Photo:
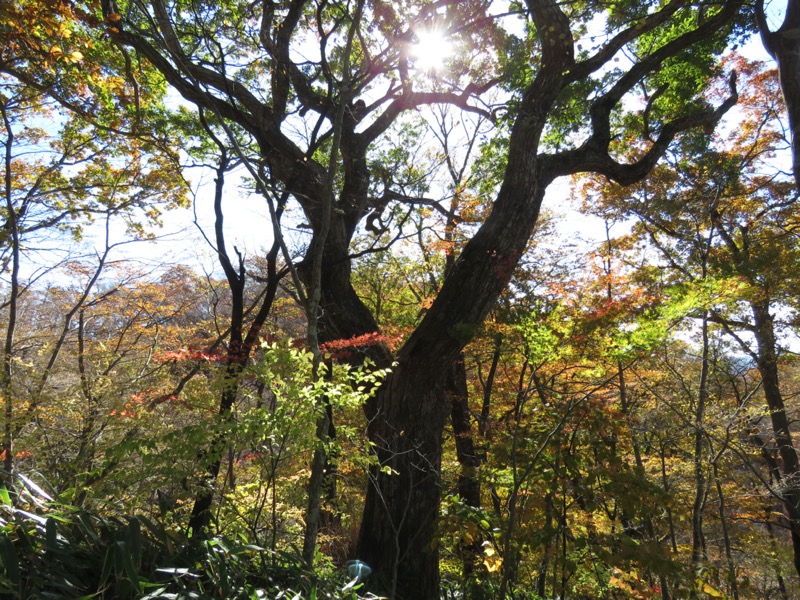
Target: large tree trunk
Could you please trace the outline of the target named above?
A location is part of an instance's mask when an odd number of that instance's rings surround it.
[[[491,304],[506,285],[521,255],[537,217],[545,186],[536,185],[536,168],[518,169],[510,174],[490,217],[464,250],[447,278],[437,299],[420,325],[398,355],[397,365],[368,407],[369,431],[381,468],[372,469],[358,544],[358,557],[376,569],[377,584],[399,600],[434,599],[439,597],[437,519],[441,492],[439,474],[442,434],[450,409],[444,394],[446,376],[464,346],[474,334]]]
[[[762,40],[765,48],[778,64],[781,86],[785,101],[792,141],[793,172],[798,189],[800,189],[800,0],[787,0],[786,13],[781,27],[774,32],[769,31],[764,10],[764,0],[758,0],[757,5],[757,14]]]
[[[441,436],[450,408],[442,399],[444,384],[441,370],[435,369],[411,373],[400,367],[381,390],[381,416],[371,422],[371,439],[375,443],[380,466],[372,469],[359,541],[358,556],[368,564],[377,566],[378,585],[390,593],[390,597],[404,599],[437,597],[439,588],[437,519],[441,492],[439,473],[441,460]]]

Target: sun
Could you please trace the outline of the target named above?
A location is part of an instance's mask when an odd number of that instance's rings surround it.
[[[442,69],[447,58],[451,56],[453,52],[452,45],[445,31],[438,29],[428,29],[415,32],[416,41],[412,44],[411,55],[417,70],[425,72],[437,71]]]

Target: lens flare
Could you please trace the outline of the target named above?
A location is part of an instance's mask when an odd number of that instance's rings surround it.
[[[453,51],[451,43],[444,31],[435,29],[429,29],[416,32],[416,42],[413,44],[411,53],[414,60],[414,64],[417,69],[425,72],[441,70],[444,66],[444,62],[451,56]]]

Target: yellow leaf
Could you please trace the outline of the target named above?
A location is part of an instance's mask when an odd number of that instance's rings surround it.
[[[501,568],[503,561],[501,557],[487,556],[483,563],[489,573],[497,572]]]
[[[84,59],[84,55],[79,51],[73,51],[70,56],[70,60],[75,63],[79,62]]]
[[[724,594],[714,588],[707,583],[704,583],[702,591],[708,595],[714,598],[723,598]]]
[[[613,588],[627,591],[632,593],[634,591],[629,584],[622,579],[611,575],[609,579],[609,586],[613,587]]]

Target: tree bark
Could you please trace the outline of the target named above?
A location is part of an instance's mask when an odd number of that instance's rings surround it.
[[[424,379],[410,368],[401,366],[381,389],[380,396],[383,401],[380,410],[370,422],[370,437],[375,445],[380,468],[372,468],[358,546],[358,556],[368,564],[376,566],[378,582],[394,599],[435,598],[439,589],[437,520],[441,491],[439,474],[441,459],[441,438],[449,407],[441,400],[445,381],[436,373],[429,371]]]
[[[793,442],[789,421],[780,387],[773,317],[770,313],[768,301],[751,303],[754,318],[755,334],[758,347],[758,369],[761,375],[765,399],[769,409],[773,435],[780,462],[781,476],[781,497],[788,521],[793,550],[793,560],[796,571],[800,576],[800,480],[800,464]]]
[[[695,489],[691,520],[692,526],[692,552],[691,561],[696,570],[707,560],[703,527],[703,513],[707,494],[705,473],[706,469],[703,458],[703,453],[705,446],[704,417],[708,393],[709,359],[708,314],[707,310],[704,314],[701,326],[702,331],[701,368],[698,393],[695,401],[694,422],[694,453],[693,457]]]
[[[763,44],[768,53],[775,59],[778,65],[781,85],[786,107],[791,135],[793,172],[796,184],[800,191],[800,0],[787,0],[786,13],[781,27],[773,33],[769,30],[764,9],[764,0],[757,0],[756,13]]]

